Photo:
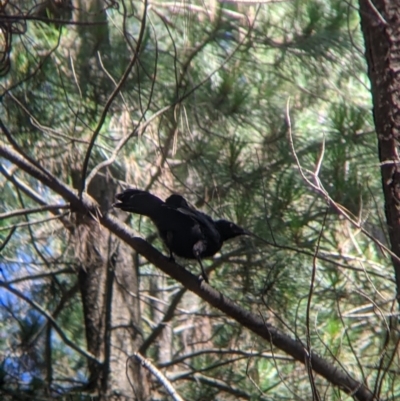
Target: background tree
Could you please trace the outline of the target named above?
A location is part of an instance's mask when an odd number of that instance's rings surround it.
[[[0,390],[5,399],[97,398],[102,399],[294,399],[395,399],[399,395],[395,281],[387,263],[398,259],[391,230],[391,252],[386,237],[370,100],[357,4],[338,1],[297,1],[248,6],[228,3],[65,1],[8,2],[1,5],[2,62],[1,167],[1,312],[2,320]],[[257,235],[230,242],[207,266],[213,289],[199,283],[195,275],[168,260],[121,224],[123,220],[150,243],[163,250],[150,221],[112,210],[115,193],[128,186],[148,189],[163,198],[176,191],[213,216],[229,218]],[[368,33],[397,32],[396,5],[359,1],[368,51]],[[200,272],[196,263],[178,261],[196,275]],[[395,160],[381,154],[381,162]],[[385,213],[390,227],[393,215]]]
[[[371,82],[371,91],[373,99],[373,115],[378,138],[379,155],[385,204],[385,210],[391,249],[393,253],[391,258],[395,274],[397,298],[399,302],[400,280],[399,216],[397,206],[399,197],[398,188],[398,154],[397,150],[398,142],[398,110],[397,97],[398,79],[396,71],[397,60],[400,50],[397,45],[399,34],[399,2],[392,2],[378,1],[374,3],[374,7],[364,2],[360,1],[362,24],[366,48],[366,57],[368,64],[368,71]]]

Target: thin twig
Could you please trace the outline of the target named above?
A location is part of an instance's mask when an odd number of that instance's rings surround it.
[[[319,235],[317,241],[313,259],[313,265],[308,297],[307,301],[306,316],[306,332],[307,348],[308,352],[307,355],[308,357],[305,362],[313,394],[313,399],[320,400],[320,395],[316,386],[312,368],[311,349],[312,351],[311,342],[310,317],[311,311],[311,305],[312,297],[314,289],[315,279],[317,267],[317,257],[319,250],[323,232],[326,223],[326,219],[328,214],[328,210],[326,210]],[[320,163],[318,163],[318,168],[319,170]]]
[[[16,226],[12,226],[14,227],[11,227],[10,231],[6,238],[0,246],[0,252],[5,248],[8,242],[9,242],[17,227]]]
[[[399,262],[400,262],[400,257],[398,256],[374,236],[364,229],[363,226],[352,217],[350,212],[343,206],[333,200],[323,186],[318,176],[314,173],[306,169],[303,169],[295,149],[291,127],[290,112],[290,97],[287,102],[286,113],[286,118],[288,126],[289,142],[296,164],[302,178],[314,191],[323,196],[328,204],[355,227],[361,231],[364,235],[376,244],[384,251],[388,253],[392,258]],[[306,176],[305,172],[312,176],[314,183]]]
[[[26,302],[48,319],[48,320],[60,336],[64,343],[86,358],[87,358],[99,364],[102,364],[97,358],[90,353],[80,348],[71,340],[67,337],[63,330],[54,319],[52,315],[43,308],[41,306],[18,290],[11,286],[6,284],[4,281],[0,280],[0,287],[4,288]]]
[[[41,224],[49,221],[61,219],[63,217],[69,215],[69,212],[66,212],[59,215],[52,217],[44,219],[32,221],[30,222],[21,223],[10,226],[1,227],[0,230],[1,231],[3,231],[11,229],[14,227],[16,228],[21,227],[25,227],[38,224]]]
[[[175,389],[172,385],[171,383],[162,372],[155,367],[149,360],[143,357],[140,353],[136,352],[135,352],[133,356],[146,368],[154,375],[165,388],[172,398],[176,401],[184,401],[182,397],[177,393]]]
[[[25,209],[21,209],[8,212],[0,214],[0,220],[28,214],[39,213],[47,211],[62,209],[68,209],[71,207],[68,205],[46,205],[44,206],[35,208]]]
[[[114,100],[120,92],[122,88],[138,58],[141,50],[141,46],[146,30],[147,0],[144,0],[143,10],[143,14],[141,22],[141,26],[138,39],[137,46],[130,62],[124,72],[119,82],[117,88],[116,86],[108,99],[101,115],[97,126],[92,136],[88,147],[86,153],[82,169],[81,183],[82,182],[79,194],[79,197],[82,198],[82,195],[85,190],[86,186],[86,179],[87,171],[91,154],[93,147],[103,125],[106,118],[108,112]]]

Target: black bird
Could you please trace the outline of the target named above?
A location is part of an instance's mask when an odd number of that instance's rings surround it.
[[[213,220],[210,216],[195,209],[180,195],[174,194],[167,198],[165,202],[147,191],[135,189],[128,189],[115,196],[119,200],[113,206],[129,212],[146,216],[150,218],[156,226],[163,240],[170,252],[170,259],[174,261],[173,254],[188,259],[197,259],[201,267],[204,280],[209,281],[200,259],[213,256],[220,250],[224,241],[237,236],[250,234],[249,232],[233,223],[226,220]]]

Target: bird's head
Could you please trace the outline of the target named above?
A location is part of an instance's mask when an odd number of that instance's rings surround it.
[[[223,241],[242,235],[249,235],[252,234],[248,231],[239,226],[232,222],[225,220],[217,220],[215,223]]]

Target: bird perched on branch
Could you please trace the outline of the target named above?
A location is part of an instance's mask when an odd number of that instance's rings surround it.
[[[248,231],[227,220],[213,220],[210,216],[195,209],[180,195],[174,194],[167,198],[165,202],[149,192],[136,189],[128,189],[115,196],[119,200],[113,206],[129,212],[146,216],[150,218],[157,228],[162,239],[170,252],[170,259],[174,261],[173,254],[188,259],[196,259],[200,264],[204,280],[208,283],[208,278],[205,272],[201,259],[207,257],[211,257],[219,251],[226,240],[241,235],[250,235]]]

